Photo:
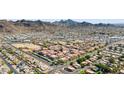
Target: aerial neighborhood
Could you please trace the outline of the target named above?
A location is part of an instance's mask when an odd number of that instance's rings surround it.
[[[3,74],[123,74],[124,72],[124,26],[120,25],[122,26],[111,24],[94,24],[86,22],[84,22],[80,23],[69,19],[67,20],[63,20],[52,22],[54,23],[39,21],[41,20],[34,21],[24,20],[10,21],[4,20],[0,20],[0,55],[0,73]]]

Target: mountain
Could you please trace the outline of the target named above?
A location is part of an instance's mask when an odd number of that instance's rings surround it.
[[[18,28],[15,27],[12,21],[2,20],[0,20],[0,32],[14,32],[18,31]]]
[[[70,19],[66,20],[62,20],[53,22],[53,24],[57,25],[66,26],[89,26],[93,25],[93,24],[86,22],[80,22],[74,21]]]
[[[117,23],[119,24],[114,24],[115,26],[120,27],[124,27],[124,23]]]
[[[40,26],[47,25],[53,25],[49,22],[44,22],[40,20],[33,21],[29,20],[23,20],[25,19],[21,20],[18,20],[14,22],[16,24],[14,25],[19,25],[23,26],[28,27],[36,25]]]
[[[93,26],[93,24],[88,22],[85,22],[85,21],[81,23],[80,22],[81,26]]]
[[[53,24],[57,25],[66,26],[75,26],[79,25],[79,23],[70,19],[66,20],[62,20],[53,22]]]
[[[114,27],[116,25],[114,24],[110,24],[98,23],[99,24],[94,24],[94,26],[101,27]]]
[[[112,26],[116,26],[113,24],[106,24],[102,23],[94,24],[87,22],[83,21],[85,22],[80,22],[74,21],[70,19],[66,20],[62,20],[53,22],[53,24],[58,25],[65,26],[69,26],[67,27],[71,26],[69,27],[74,26],[72,27],[77,26],[90,26],[103,27]]]
[[[0,32],[9,32],[13,33],[20,32],[25,32],[36,31],[34,32],[41,31],[47,31],[51,32],[60,31],[68,31],[70,27],[70,31],[72,28],[73,30],[76,29],[84,29],[86,27],[124,27],[124,25],[110,24],[98,23],[100,24],[94,24],[87,22],[78,22],[70,19],[66,20],[62,20],[53,22],[46,22],[39,20],[31,21],[33,20],[26,20],[22,19],[24,20],[11,21],[5,20],[0,20]]]
[[[35,21],[27,20],[22,19],[24,20],[10,21],[4,20],[0,20],[0,32],[9,32],[14,33],[19,32],[23,32],[36,31],[36,32],[39,31],[51,30],[51,31],[55,28],[57,27],[55,25],[50,23],[51,22],[45,22],[38,20]]]

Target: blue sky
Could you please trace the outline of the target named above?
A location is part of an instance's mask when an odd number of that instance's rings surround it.
[[[124,23],[124,19],[71,19],[79,22],[87,21],[85,22],[98,23]],[[62,20],[60,19],[41,19],[44,21],[50,21],[50,22]],[[65,19],[64,18],[64,20],[65,20]]]

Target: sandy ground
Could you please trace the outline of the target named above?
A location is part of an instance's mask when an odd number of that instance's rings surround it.
[[[38,45],[35,45],[31,43],[18,43],[16,44],[11,44],[14,46],[18,48],[27,48],[33,50],[40,50],[42,48]]]

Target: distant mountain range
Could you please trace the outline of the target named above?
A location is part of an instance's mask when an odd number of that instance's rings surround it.
[[[69,19],[67,20],[63,20],[52,22],[46,22],[39,20],[34,21],[30,20],[20,20],[14,21],[0,20],[0,32],[10,32],[25,31],[42,31],[47,30],[51,31],[51,30],[53,31],[57,29],[58,31],[58,29],[62,29],[68,27],[72,27],[70,28],[75,27],[85,27],[89,26],[100,27],[124,27],[124,24],[109,24],[101,23],[95,24],[87,22],[79,22]]]
[[[22,19],[24,20],[19,20],[15,21],[15,24],[27,26],[40,25],[55,25],[59,26],[57,25],[62,26],[96,26],[100,27],[109,26],[122,26],[123,28],[124,24],[109,24],[101,23],[95,24],[83,21],[84,22],[78,22],[70,19],[57,21],[53,22],[47,22],[39,20],[34,21],[28,20],[26,20]]]
[[[116,24],[109,24],[101,23],[95,24],[87,22],[83,21],[85,22],[80,22],[74,21],[70,19],[66,20],[62,20],[53,22],[53,24],[64,26],[100,26],[98,27],[102,26],[100,27],[109,26],[116,26]],[[118,26],[119,26],[119,25],[118,24]]]

